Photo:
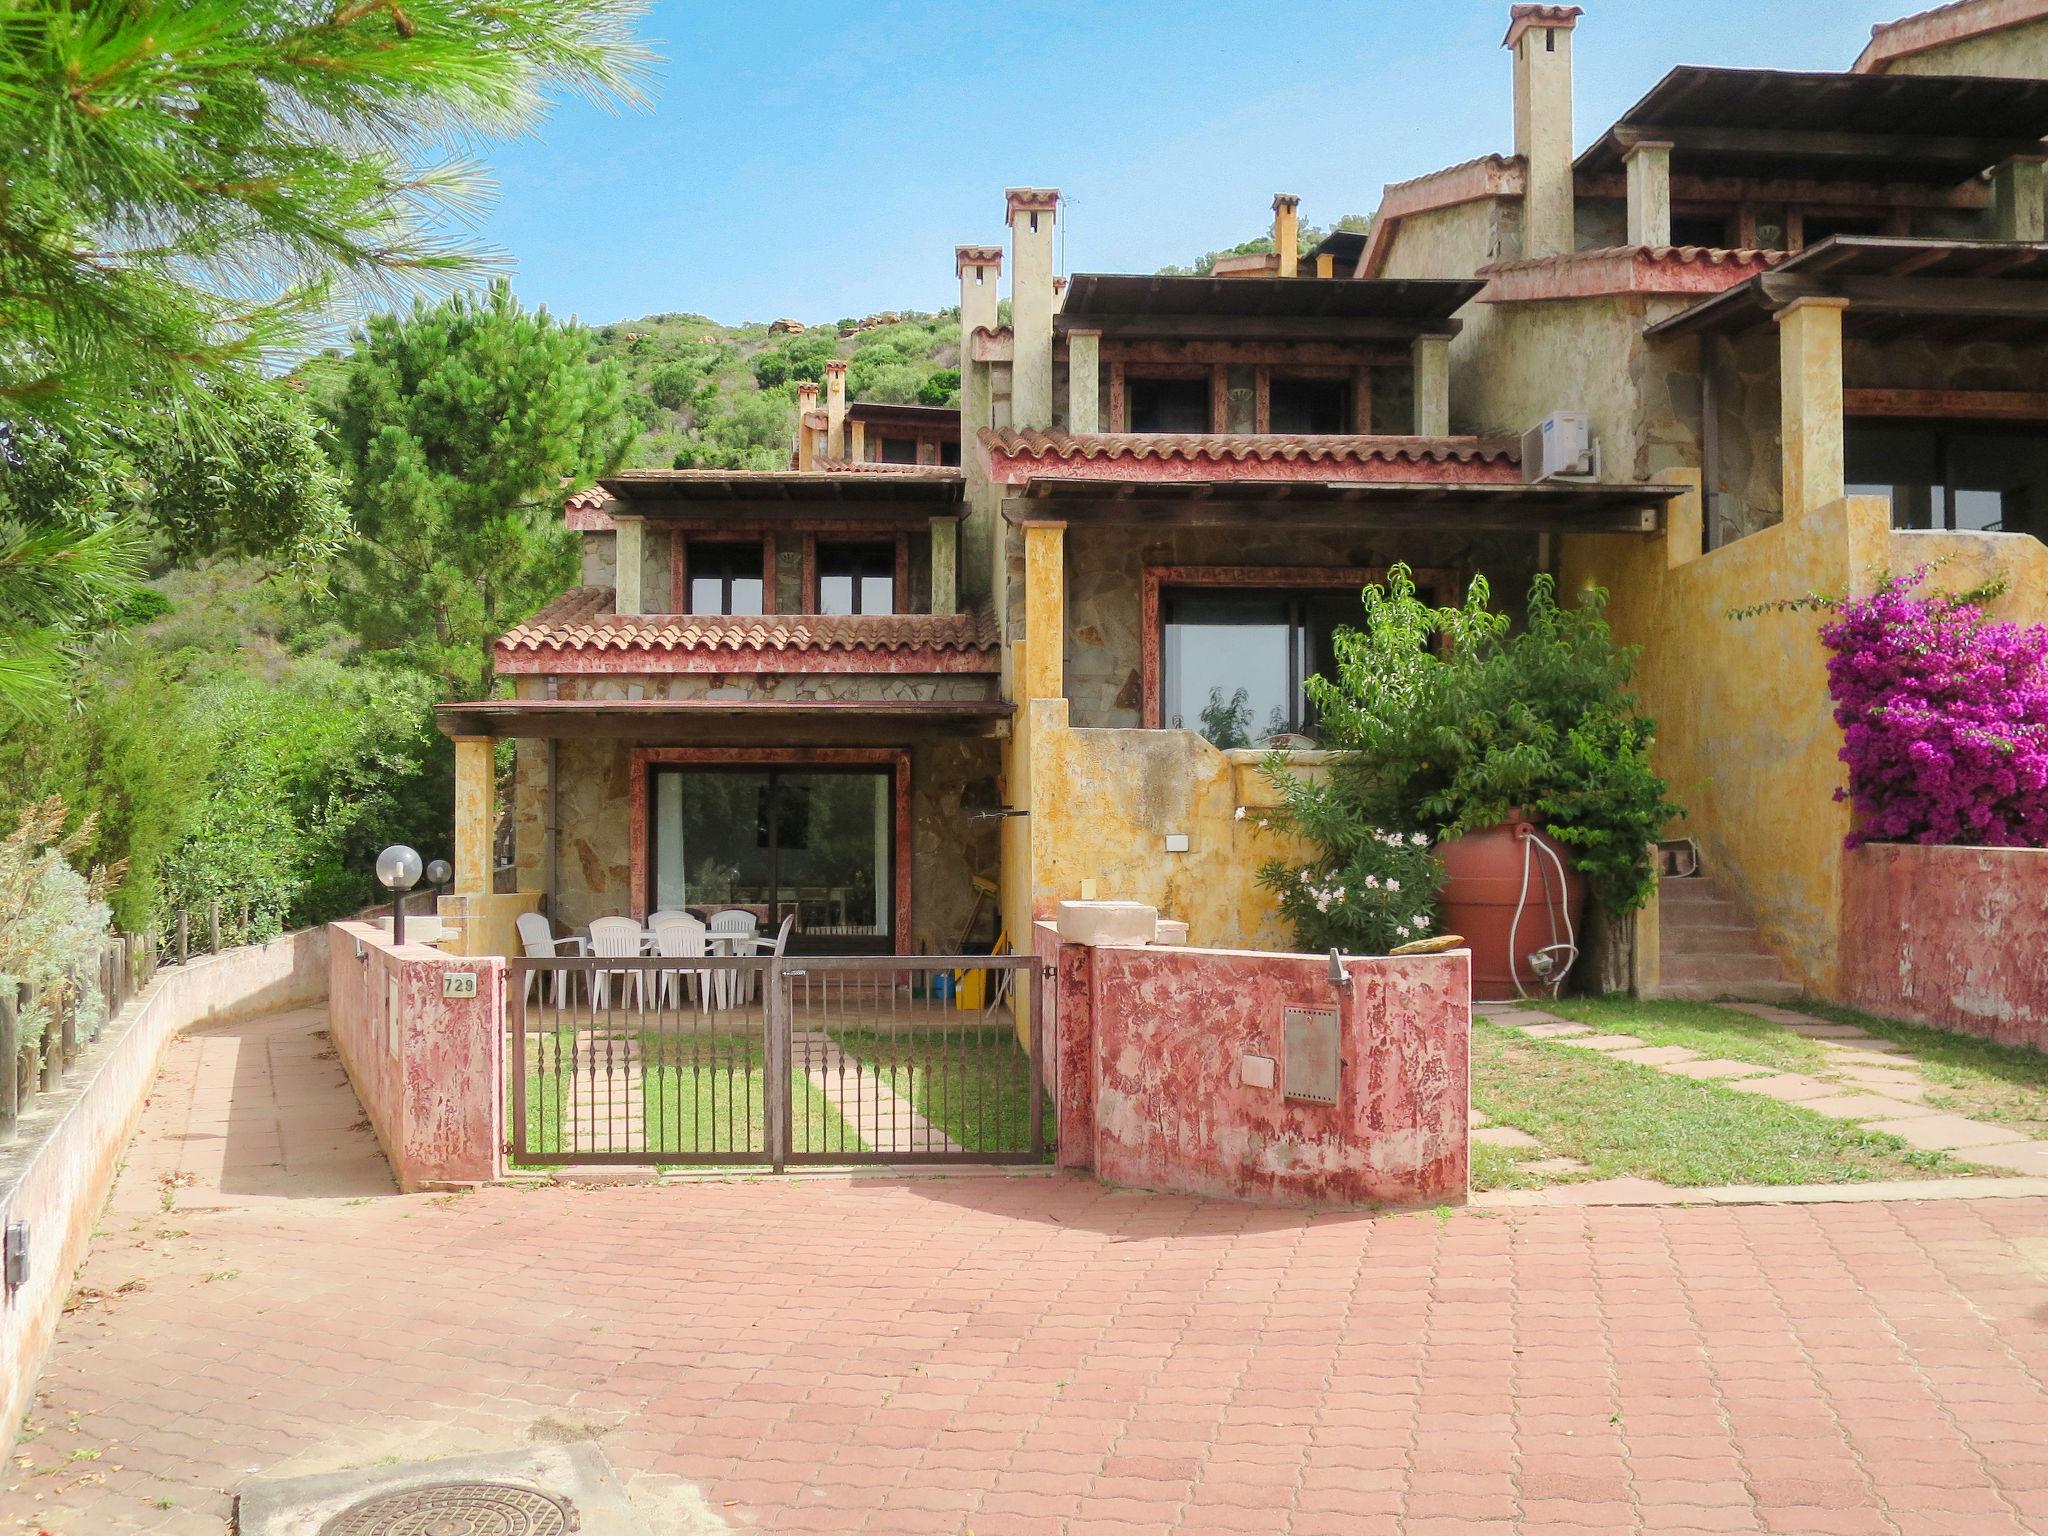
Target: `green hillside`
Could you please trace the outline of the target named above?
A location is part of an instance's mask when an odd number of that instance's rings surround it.
[[[770,469],[786,465],[794,422],[796,384],[822,381],[825,362],[837,356],[848,363],[848,396],[857,401],[951,405],[958,401],[958,310],[936,314],[890,313],[806,329],[800,334],[775,333],[766,322],[727,327],[698,314],[669,313],[597,327],[592,358],[617,360],[632,385],[631,407],[643,429],[627,461],[629,467]]]

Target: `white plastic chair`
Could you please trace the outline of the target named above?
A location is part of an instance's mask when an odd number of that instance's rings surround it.
[[[590,951],[598,958],[640,958],[643,954],[644,931],[640,923],[630,918],[618,917],[595,918],[590,925]],[[622,977],[622,994],[626,984],[630,983],[636,1006],[644,1006],[647,997],[642,970],[623,968],[616,972],[600,968],[592,972],[594,1006],[609,1008],[610,979],[614,973]]]
[[[758,930],[759,921],[754,913],[742,908],[727,908],[711,915],[708,924],[708,931],[713,935],[728,938],[741,937],[752,941]]]
[[[780,959],[784,956],[788,939],[795,925],[797,918],[795,913],[789,913],[782,921],[773,939],[756,936],[732,941],[735,953]],[[757,972],[743,978],[749,998],[757,994],[761,974]]]
[[[578,935],[554,936],[548,918],[539,913],[522,913],[515,918],[524,956],[528,958],[559,958],[566,947],[568,955],[581,956],[588,952],[586,941]],[[564,968],[556,972],[556,1005],[561,1007],[567,996],[572,972]],[[534,995],[536,982],[542,973],[536,970],[526,973],[526,995],[529,1003]]]
[[[652,952],[662,957],[683,959],[702,958],[708,953],[705,926],[696,919],[684,913],[662,914],[652,925]],[[686,994],[702,999],[709,995],[713,974],[709,969],[664,969],[659,973],[656,993],[657,1007],[666,1007],[671,995],[679,1005]]]
[[[673,917],[692,915],[681,909],[660,909],[649,914],[645,922],[644,941],[644,953],[651,955],[657,953],[655,945],[655,931],[661,922]]]

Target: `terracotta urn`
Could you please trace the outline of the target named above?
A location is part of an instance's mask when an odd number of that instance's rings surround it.
[[[1445,927],[1467,937],[1472,956],[1473,1001],[1510,1001],[1525,994],[1551,995],[1577,955],[1586,893],[1565,849],[1527,820],[1512,816],[1509,821],[1437,844],[1447,875],[1441,897]]]

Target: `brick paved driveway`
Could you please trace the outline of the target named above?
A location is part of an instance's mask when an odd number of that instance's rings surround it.
[[[178,1044],[85,1274],[86,1303],[66,1320],[0,1519],[68,1536],[147,1530],[220,1532],[238,1479],[598,1434],[611,1459],[690,1528],[910,1533],[1398,1533],[1763,1531],[1991,1536],[2048,1530],[2048,1201],[1307,1217],[1028,1177],[780,1182],[394,1197],[305,1016],[203,1034]]]

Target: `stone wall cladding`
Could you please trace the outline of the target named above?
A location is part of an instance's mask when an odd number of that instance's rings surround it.
[[[946,952],[958,943],[975,904],[974,875],[995,879],[999,821],[970,819],[970,809],[995,807],[1000,744],[990,738],[939,738],[911,745],[911,947]],[[558,744],[560,786],[555,919],[558,931],[585,928],[593,917],[628,914],[631,902],[631,742],[603,739],[565,739]],[[515,793],[516,859],[522,889],[545,889],[545,747],[520,755]]]
[[[1482,570],[1493,583],[1496,601],[1518,611],[1536,567],[1536,541],[1511,535],[1421,536],[1392,532],[1343,535],[1285,530],[1250,533],[1234,529],[1137,529],[1069,527],[1067,535],[1066,691],[1075,728],[1136,727],[1142,723],[1141,573],[1146,566],[1298,566],[1307,571],[1349,567],[1382,568],[1397,562],[1453,570],[1463,580]]]

